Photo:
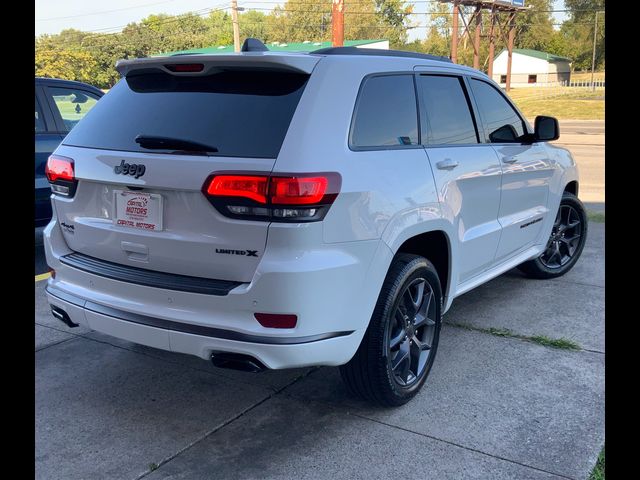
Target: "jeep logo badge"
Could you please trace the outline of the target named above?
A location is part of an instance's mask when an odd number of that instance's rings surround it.
[[[126,163],[122,159],[120,164],[115,166],[113,171],[117,174],[130,175],[135,177],[136,179],[140,177],[145,173],[146,169],[145,165],[139,164],[130,164]]]

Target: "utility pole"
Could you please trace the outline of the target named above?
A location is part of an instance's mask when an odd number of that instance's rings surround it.
[[[344,0],[332,0],[332,47],[339,47],[343,46],[344,42]]]
[[[487,75],[493,80],[493,65],[495,53],[495,37],[494,39],[496,16],[495,12],[492,8],[491,12],[490,21],[489,44],[488,70]]]
[[[458,63],[457,62],[458,38],[458,33],[459,9],[458,2],[455,0],[453,2],[452,34],[451,53],[451,59],[454,64]]]
[[[506,87],[506,91],[509,92],[511,88],[511,81],[512,61],[513,51],[515,36],[515,13],[510,13],[508,23],[509,27],[508,38],[508,49],[507,70]]]
[[[596,55],[597,39],[598,17],[598,11],[596,11],[595,16],[595,20],[593,40],[593,49],[592,60],[591,79],[592,91],[595,91],[594,75],[595,67]]]
[[[479,62],[481,34],[482,20],[482,9],[481,5],[477,5],[475,14],[476,18],[475,36],[474,43],[474,53],[473,68],[477,70],[479,69]]]
[[[240,39],[239,34],[238,13],[238,9],[237,0],[231,0],[231,9],[233,29],[234,49],[235,52],[240,52]]]

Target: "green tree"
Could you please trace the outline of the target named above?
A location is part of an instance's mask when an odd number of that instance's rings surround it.
[[[407,18],[413,7],[407,6],[400,0],[367,0],[350,3],[346,1],[344,14],[345,22],[344,34],[345,40],[385,38],[390,40],[391,45],[397,46],[406,42]],[[270,41],[289,42],[318,41],[331,41],[331,14],[332,4],[331,0],[320,0],[315,3],[292,0],[285,3],[283,7],[276,7],[267,17],[267,30]]]
[[[451,9],[449,5],[442,3],[430,5],[428,11],[429,16],[428,27],[426,35],[426,39],[422,42],[423,46],[420,51],[430,54],[449,57],[451,52],[451,38],[452,20]]]
[[[92,83],[95,76],[97,63],[89,53],[81,51],[64,48],[37,48],[35,55],[35,76],[66,79]]]
[[[231,15],[223,11],[212,11],[209,15],[206,20],[208,27],[206,38],[206,42],[199,47],[215,46],[214,45],[220,46],[233,45],[233,28]]]
[[[563,23],[560,31],[566,48],[565,55],[573,60],[573,69],[582,70],[591,69],[596,12],[598,11],[598,29],[596,33],[597,42],[596,57],[596,69],[604,69],[605,57],[605,30],[604,0],[565,0],[565,5],[569,11],[569,19]]]
[[[268,28],[266,17],[266,15],[262,12],[254,10],[250,10],[239,15],[239,26],[241,39],[248,38],[257,38],[265,43],[269,41]]]
[[[516,28],[515,47],[543,51],[547,51],[554,33],[551,13],[549,12],[552,8],[552,4],[551,0],[527,0],[526,4],[530,9],[524,12],[518,13],[516,17]]]

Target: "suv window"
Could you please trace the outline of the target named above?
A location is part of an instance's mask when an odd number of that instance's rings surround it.
[[[483,81],[472,79],[470,81],[472,90],[485,128],[485,134],[488,142],[493,143],[514,143],[521,142],[527,131],[523,120],[497,89]]]
[[[39,104],[37,97],[35,97],[35,133],[42,133],[46,132],[46,125],[44,120],[42,111]]]
[[[99,97],[89,92],[73,88],[55,87],[49,87],[48,90],[52,96],[55,105],[64,123],[66,131],[70,131],[97,103]]]
[[[423,143],[431,145],[456,144],[475,144],[479,143],[476,127],[470,110],[469,105],[462,83],[462,79],[458,77],[448,76],[420,75],[418,79],[418,86],[422,98],[421,123]]]
[[[213,155],[243,157],[276,158],[308,79],[308,75],[284,72],[239,70],[222,72],[203,76],[178,76],[157,72],[129,76],[119,82],[98,103],[92,113],[65,138],[64,144],[91,148],[156,153],[163,150],[148,150],[136,143],[135,138],[139,135],[165,137],[214,146],[219,151]]]
[[[413,75],[387,75],[371,77],[366,79],[360,93],[356,106],[350,138],[350,146],[358,148],[397,147],[415,145],[419,144],[417,110]]]

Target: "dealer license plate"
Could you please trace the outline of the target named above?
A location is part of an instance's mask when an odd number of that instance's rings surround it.
[[[130,191],[115,190],[115,208],[114,223],[119,226],[131,227],[144,230],[157,231],[162,230],[163,209],[162,196],[158,194],[153,194]]]

